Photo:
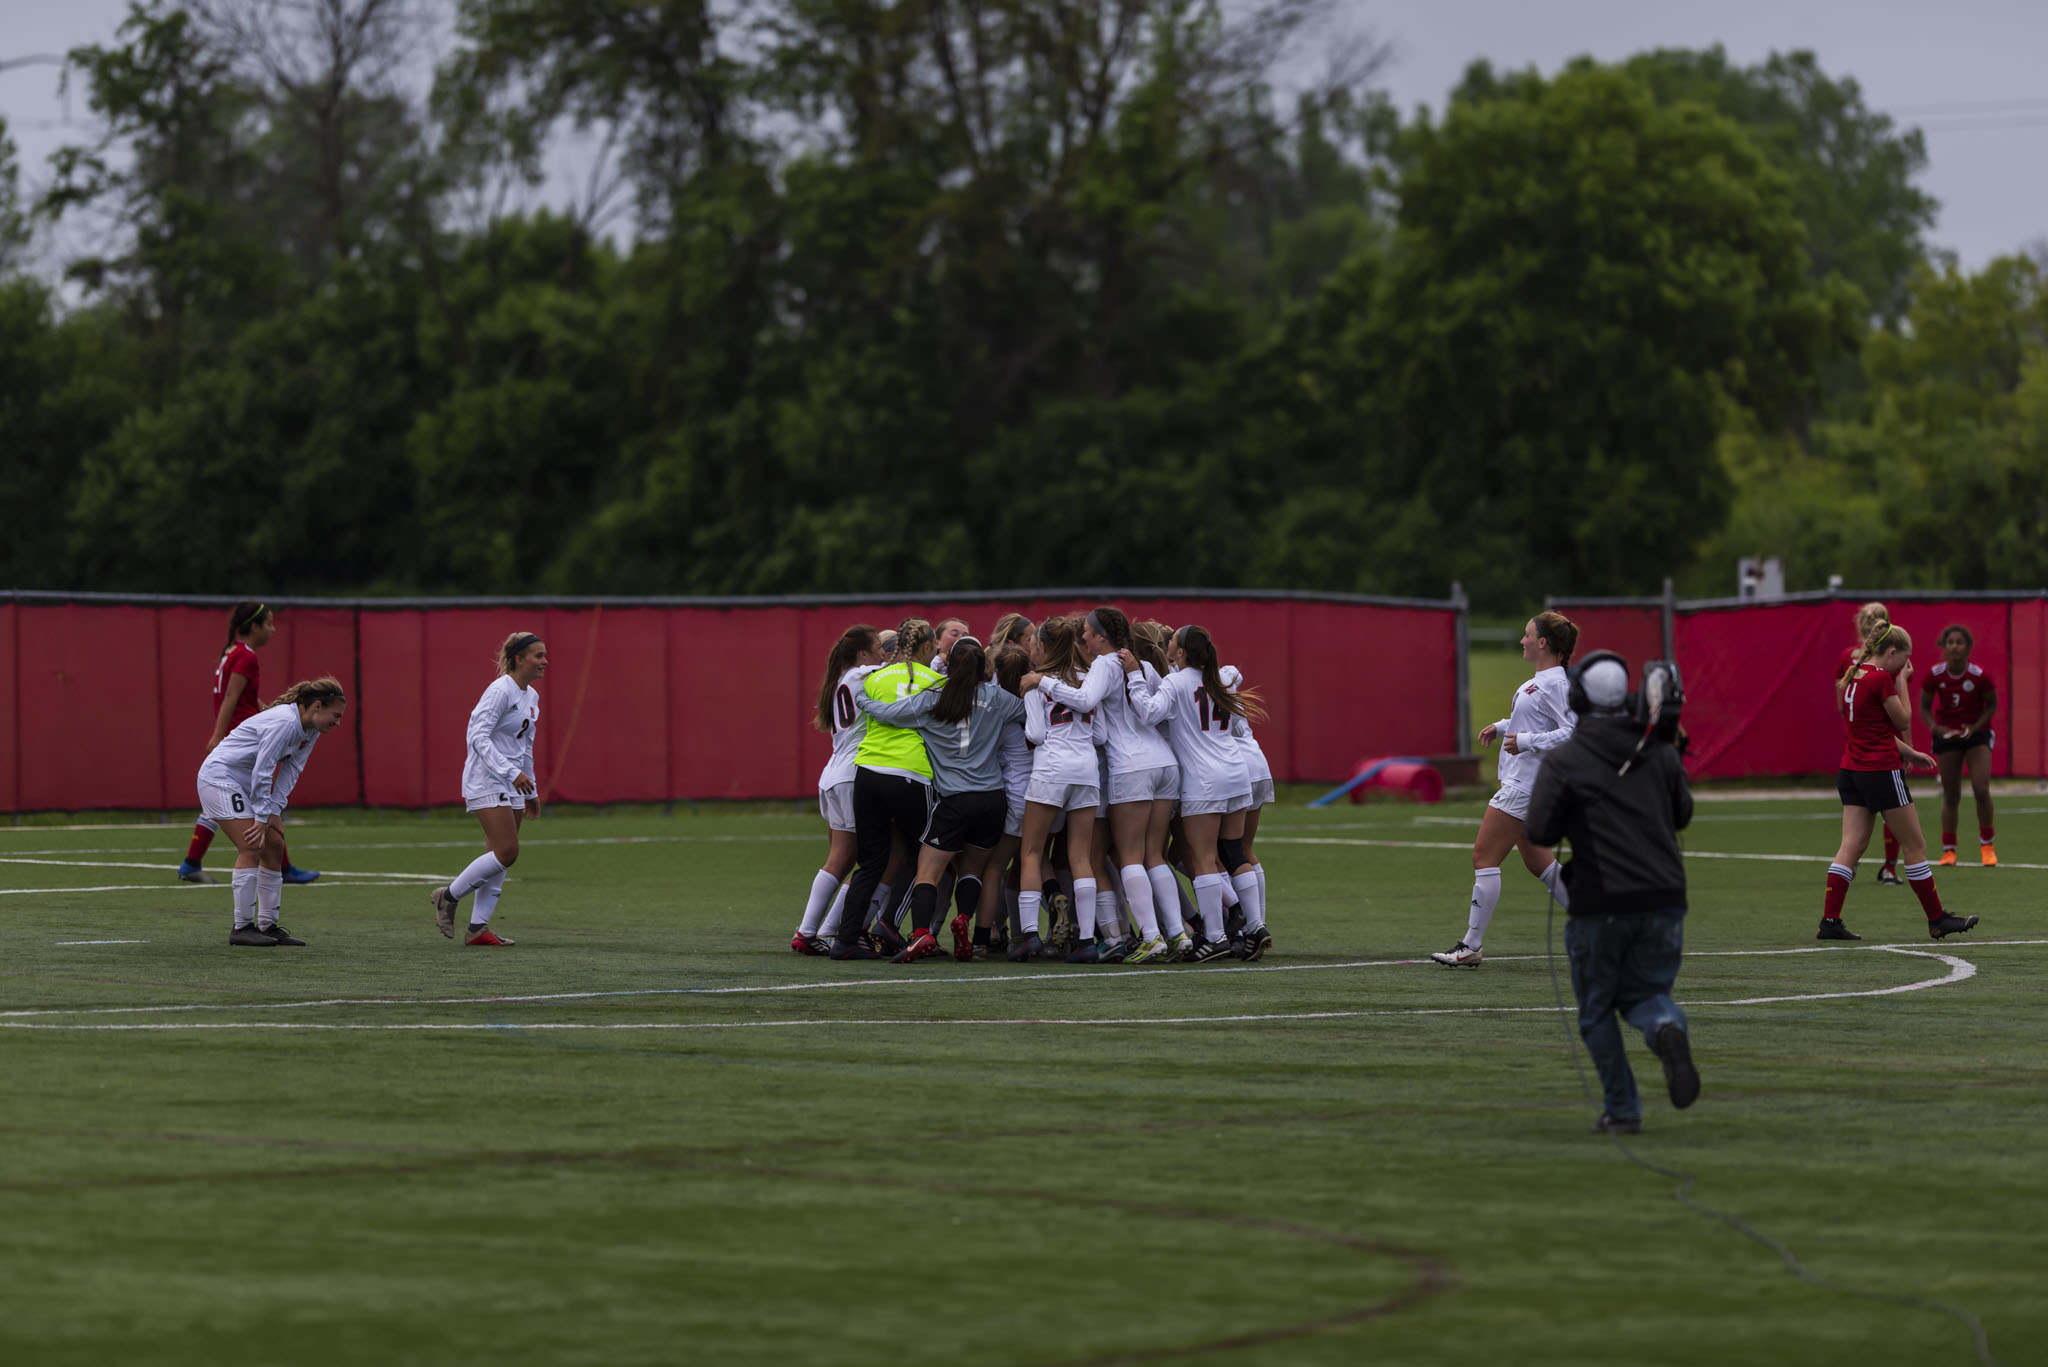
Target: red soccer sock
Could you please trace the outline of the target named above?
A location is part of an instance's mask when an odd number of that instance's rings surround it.
[[[280,849],[283,858],[282,867],[287,869],[292,867],[288,850],[280,829],[279,841]]]
[[[202,860],[212,841],[215,832],[204,825],[195,824],[193,835],[185,858],[188,863],[197,864]]]
[[[1824,919],[1841,919],[1842,911],[1852,876],[1843,866],[1831,864],[1827,875],[1824,908]]]
[[[1954,850],[1956,843],[1956,832],[1950,828],[1942,833],[1942,846],[1944,850]]]
[[[1895,834],[1887,827],[1884,833],[1884,867],[1893,867],[1896,863],[1899,847],[1899,843]]]
[[[1979,829],[1980,843],[1985,844],[1991,844],[1994,840],[1994,828],[1989,825],[1980,825]]]
[[[1923,861],[1902,870],[1908,884],[1920,901],[1925,915],[1930,922],[1940,919],[1945,913],[1936,889],[1931,867]]]

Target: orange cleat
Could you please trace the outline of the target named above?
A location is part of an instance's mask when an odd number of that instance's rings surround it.
[[[1957,857],[1954,849],[1945,849],[1941,856],[1936,862],[1936,867],[1952,867],[1957,865]]]
[[[1997,867],[1998,861],[1993,843],[1985,842],[1980,844],[1980,862],[1983,867]]]

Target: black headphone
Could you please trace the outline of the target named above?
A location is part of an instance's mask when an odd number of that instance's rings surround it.
[[[1584,675],[1594,664],[1611,661],[1621,667],[1625,679],[1629,670],[1626,658],[1615,652],[1602,650],[1594,652],[1573,665],[1568,671],[1568,705],[1574,713],[1583,716],[1593,709],[1585,688]],[[1631,712],[1628,700],[1625,696],[1620,704],[1603,710],[1622,712]]]

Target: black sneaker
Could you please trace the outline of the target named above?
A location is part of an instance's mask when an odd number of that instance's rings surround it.
[[[1656,1038],[1656,1052],[1662,1063],[1672,1106],[1682,1110],[1694,1103],[1700,1092],[1700,1079],[1691,1057],[1687,1031],[1675,1022],[1668,1022],[1659,1029]]]
[[[1623,1134],[1632,1135],[1641,1133],[1642,1125],[1640,1117],[1617,1117],[1603,1113],[1593,1127],[1594,1132],[1608,1134]]]
[[[268,927],[259,927],[259,933],[271,936],[274,943],[280,946],[304,946],[306,942],[293,936],[279,923],[275,923]]]
[[[1204,962],[1226,956],[1231,952],[1230,942],[1226,940],[1206,940],[1197,946],[1185,956],[1183,962]]]
[[[1978,924],[1979,917],[1975,915],[1964,917],[1945,912],[1941,917],[1928,923],[1930,937],[1938,940],[1950,934],[1969,931]]]
[[[1025,963],[1036,957],[1041,952],[1041,940],[1035,932],[1027,934],[1011,943],[1006,955],[1008,961],[1014,963]]]
[[[1247,962],[1255,962],[1272,948],[1272,938],[1268,929],[1263,923],[1246,931],[1242,938],[1243,944],[1242,958]]]
[[[260,930],[253,925],[237,927],[232,930],[228,943],[232,946],[261,947],[276,947],[280,942],[267,932]]]
[[[1861,940],[1860,936],[1848,930],[1842,920],[1837,917],[1825,917],[1821,920],[1816,940],[1835,940],[1852,941]]]
[[[857,936],[840,936],[830,956],[836,960],[878,959],[880,955]]]
[[[879,952],[893,955],[908,947],[908,942],[893,923],[886,916],[877,920],[870,933]]]

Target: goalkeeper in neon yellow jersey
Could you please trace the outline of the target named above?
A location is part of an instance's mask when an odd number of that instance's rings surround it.
[[[853,801],[857,866],[847,894],[847,908],[868,908],[877,891],[895,838],[901,837],[907,850],[917,848],[933,805],[932,770],[921,733],[871,720],[856,755]],[[944,676],[922,663],[932,657],[936,636],[929,621],[912,618],[900,624],[891,661],[868,675],[862,685],[868,697],[880,703],[895,702],[943,682]],[[876,949],[867,945],[859,917],[850,911],[842,920],[832,957],[841,959],[878,957]],[[904,948],[893,905],[882,908],[873,921],[873,933],[888,954]]]

